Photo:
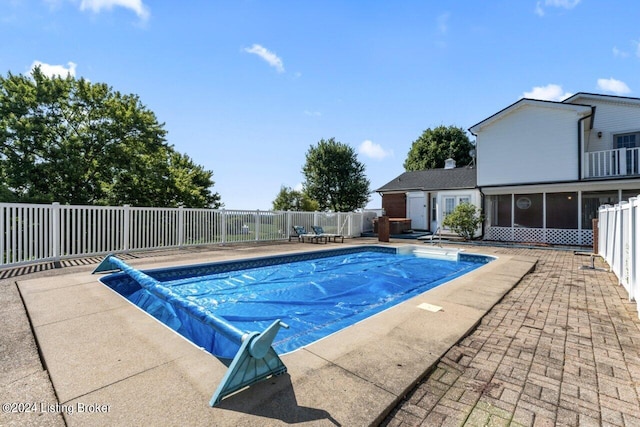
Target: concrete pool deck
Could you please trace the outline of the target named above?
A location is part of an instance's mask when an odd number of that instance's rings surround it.
[[[28,313],[46,371],[38,370],[39,359],[34,355],[30,327],[20,322],[19,306],[2,314],[17,319],[0,337],[14,337],[7,354],[19,356],[2,358],[3,402],[38,402],[34,412],[21,414],[3,413],[0,425],[273,425],[298,424],[321,425],[367,425],[380,423],[417,425],[428,417],[415,401],[398,404],[431,369],[441,369],[438,362],[451,355],[451,349],[473,330],[481,320],[535,266],[537,251],[518,251],[521,255],[503,248],[467,247],[466,251],[500,256],[498,260],[445,285],[430,291],[296,352],[282,356],[289,373],[260,383],[224,400],[213,409],[207,405],[227,367],[214,357],[194,346],[102,285],[91,272],[99,260],[82,265],[15,277]],[[320,249],[325,245],[291,243],[282,245],[218,248],[204,251],[176,251],[125,259],[129,264],[140,269]],[[422,302],[443,308],[436,312],[417,308]],[[357,239],[344,244],[367,244],[372,240]],[[47,389],[47,372],[54,389]]]

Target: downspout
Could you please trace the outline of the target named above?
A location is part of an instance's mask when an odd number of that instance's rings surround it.
[[[586,151],[586,147],[583,147],[584,138],[584,134],[582,131],[582,122],[589,118],[594,118],[595,114],[596,106],[592,106],[590,114],[578,120],[578,174],[579,172],[578,180],[581,181],[583,180],[583,157]],[[589,130],[593,129],[593,124],[594,120],[591,120]]]
[[[480,201],[481,209],[481,213],[483,216],[486,211],[485,208],[485,195],[482,190],[481,186],[476,185],[476,188],[479,192],[481,196],[481,203]],[[476,178],[477,176],[477,170],[478,166],[477,161],[478,149],[477,145],[478,143],[477,138],[477,134],[473,133],[469,128],[469,132],[476,138],[474,147],[475,151],[475,158],[476,160],[474,166],[476,169]],[[483,219],[481,226],[481,235],[479,236],[481,240],[485,240],[484,239],[486,224],[486,215]]]

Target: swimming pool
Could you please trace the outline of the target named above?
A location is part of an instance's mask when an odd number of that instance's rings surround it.
[[[280,330],[272,346],[280,355],[295,350],[311,343],[477,268],[493,259],[492,257],[457,253],[450,259],[436,259],[417,250],[374,246],[362,246],[333,250],[328,250],[278,256],[144,271],[173,295],[200,307],[243,331],[262,331],[278,318],[291,327]],[[172,304],[157,297],[125,273],[116,273],[99,279],[105,284],[179,333],[218,357],[233,358],[239,346]]]

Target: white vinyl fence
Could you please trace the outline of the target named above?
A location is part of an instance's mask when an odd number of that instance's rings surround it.
[[[598,233],[598,252],[609,265],[619,280],[620,284],[624,286],[628,293],[630,301],[635,301],[640,318],[640,195],[614,206],[605,205],[599,208]]]
[[[327,233],[339,233],[347,237],[359,237],[376,213],[364,212],[339,213],[209,209],[166,208],[83,206],[32,204],[20,204],[0,203],[0,267],[12,266],[49,261],[135,251],[231,243],[288,240],[293,225],[304,225],[310,230],[312,225],[322,226]]]

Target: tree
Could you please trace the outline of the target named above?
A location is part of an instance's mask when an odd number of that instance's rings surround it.
[[[306,162],[302,169],[306,180],[303,184],[305,193],[318,202],[319,208],[323,210],[329,209],[335,211],[352,211],[365,206],[369,199],[369,181],[364,174],[365,168],[363,164],[358,161],[354,149],[348,145],[335,141],[333,137],[328,140],[321,139],[315,147],[311,146],[306,154]]]
[[[142,206],[158,206],[219,207],[220,196],[209,189],[213,186],[212,173],[195,164],[186,156],[176,152],[165,140],[167,132],[157,120],[154,113],[147,109],[135,95],[123,95],[106,85],[72,77],[47,77],[36,67],[30,76],[8,74],[6,78],[0,76],[0,201],[49,203],[55,201],[65,204],[128,204]]]
[[[444,219],[442,225],[449,228],[454,232],[466,240],[472,239],[474,236],[476,231],[483,221],[483,217],[480,210],[474,205],[470,203],[461,203],[448,215]]]
[[[424,131],[418,139],[413,142],[404,165],[405,171],[411,171],[440,168],[444,168],[445,160],[450,157],[454,159],[458,165],[468,165],[472,160],[469,151],[475,147],[470,141],[465,132],[462,128],[452,126],[446,127],[441,125],[432,130],[430,128]]]
[[[278,194],[272,204],[274,210],[289,211],[314,211],[318,210],[318,203],[303,192],[294,190],[289,187],[282,186]]]

